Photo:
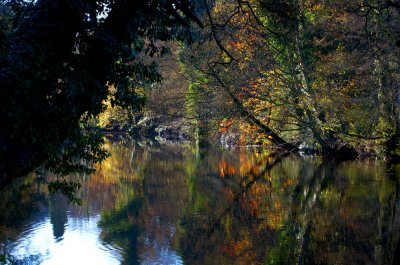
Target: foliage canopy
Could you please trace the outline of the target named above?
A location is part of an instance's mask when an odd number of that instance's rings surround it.
[[[136,92],[138,87],[161,80],[155,65],[146,63],[144,57],[159,55],[166,51],[159,42],[171,39],[189,39],[190,35],[189,23],[193,20],[201,24],[194,14],[201,8],[191,1],[162,0],[152,1],[101,0],[97,1],[85,0],[40,0],[36,1],[2,0],[0,8],[1,43],[0,50],[0,173],[0,182],[2,186],[14,177],[26,174],[31,170],[41,164],[58,173],[65,174],[73,171],[88,172],[86,165],[82,165],[82,158],[96,163],[107,155],[101,148],[101,140],[96,132],[88,124],[89,119],[96,116],[105,109],[104,101],[111,95],[110,86],[114,87],[111,104],[137,110],[143,105],[145,98]]]

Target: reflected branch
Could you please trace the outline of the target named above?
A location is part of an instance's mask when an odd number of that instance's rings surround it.
[[[258,180],[262,180],[264,175],[275,166],[281,162],[283,158],[287,157],[291,153],[289,152],[278,152],[271,154],[271,156],[273,158],[272,162],[268,162],[263,171],[256,176],[255,176],[236,194],[231,202],[228,207],[227,207],[220,213],[218,218],[217,219],[214,223],[210,225],[210,229],[207,232],[207,237],[209,238],[214,232],[216,228],[220,226],[221,221],[226,214],[230,212],[233,206],[238,202],[240,197],[248,191]]]

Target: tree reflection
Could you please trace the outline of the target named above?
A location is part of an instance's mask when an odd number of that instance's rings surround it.
[[[98,225],[103,229],[101,236],[102,240],[107,243],[115,244],[119,247],[125,250],[123,256],[123,260],[121,264],[140,264],[137,248],[139,234],[141,230],[139,227],[140,221],[138,220],[142,202],[141,197],[128,202],[128,204],[119,209],[104,211],[101,216],[101,220]]]
[[[393,242],[398,236],[399,219],[394,218],[397,208],[394,202],[398,200],[395,183],[386,177],[386,167],[383,163],[365,162],[354,162],[338,165],[334,162],[322,163],[316,160],[306,160],[294,157],[289,157],[263,171],[258,167],[250,168],[247,174],[238,177],[234,175],[237,170],[225,162],[219,172],[231,172],[220,174],[221,181],[216,185],[216,177],[205,180],[215,182],[207,184],[203,179],[197,179],[197,194],[193,195],[193,204],[187,207],[188,211],[181,221],[184,231],[181,243],[181,248],[188,264],[330,264],[390,264],[394,253]],[[215,189],[203,190],[203,186],[211,186]],[[265,164],[270,165],[272,160],[266,160]]]
[[[208,168],[209,172],[204,172],[204,166],[200,165],[193,184],[191,204],[187,205],[187,211],[181,222],[184,232],[181,239],[181,248],[187,264],[247,264],[262,263],[265,258],[265,247],[272,244],[275,240],[273,231],[275,227],[279,227],[282,217],[280,213],[281,204],[274,199],[275,195],[272,190],[272,183],[271,172],[282,160],[282,154],[276,155],[271,155],[267,153],[249,154],[242,153],[235,162],[235,155],[229,159],[224,159],[219,162],[218,175],[212,173],[216,168]],[[201,189],[205,186],[209,189]]]
[[[42,220],[48,214],[48,202],[46,196],[46,191],[36,184],[34,180],[34,176],[30,174],[27,178],[15,180],[12,186],[11,184],[8,189],[4,189],[0,191],[0,243],[8,241],[15,241],[23,231],[29,223],[33,223]]]
[[[85,203],[80,207],[70,205],[55,194],[48,199],[47,191],[35,185],[31,180],[20,184],[18,189],[4,190],[0,204],[2,211],[0,233],[2,240],[14,240],[22,234],[24,224],[34,222],[35,218],[45,218],[49,212],[55,238],[63,238],[67,216],[83,218],[89,214],[100,214],[101,239],[105,245],[120,250],[123,264],[331,264],[395,264],[400,258],[394,255],[399,239],[399,187],[400,166],[369,160],[342,163],[275,153],[259,150],[231,150],[207,149],[199,157],[197,149],[190,146],[168,145],[161,147],[140,147],[130,142],[110,143],[108,147],[113,155],[97,168],[96,174],[83,177],[84,185],[79,195]]]
[[[103,230],[102,239],[106,242],[116,245],[124,251],[123,264],[135,264],[141,261],[147,264],[157,263],[162,264],[169,264],[171,259],[177,258],[177,254],[172,249],[174,235],[176,231],[175,224],[179,218],[185,201],[184,197],[187,190],[184,158],[186,153],[191,153],[190,149],[179,147],[166,147],[162,149],[130,147],[125,149],[118,146],[111,146],[112,153],[117,153],[113,161],[108,160],[102,166],[101,173],[108,178],[112,176],[119,176],[119,184],[124,194],[130,194],[130,196],[124,196],[125,200],[117,200],[113,210],[102,211],[100,225]],[[133,172],[126,177],[126,172]]]
[[[130,156],[130,161],[115,162],[128,167],[128,173],[135,164],[143,169],[137,172],[137,179],[141,179],[140,185],[126,187],[139,195],[129,200],[126,206],[140,199],[140,206],[133,210],[111,211],[106,214],[118,216],[118,221],[111,218],[109,224],[130,224],[135,230],[135,241],[121,233],[114,236],[105,228],[103,235],[109,234],[108,240],[135,254],[128,260],[157,261],[162,250],[175,251],[180,254],[185,264],[334,264],[338,262],[342,264],[391,264],[398,235],[398,198],[397,179],[387,177],[387,167],[385,163],[370,161],[349,162],[338,164],[333,161],[323,162],[317,158],[304,158],[270,153],[266,151],[233,150],[227,151],[209,149],[200,156],[196,150],[189,147],[168,146],[170,147],[137,149],[139,155]],[[399,172],[392,172],[397,177]]]
[[[50,194],[49,197],[49,205],[50,221],[53,227],[53,234],[56,241],[57,242],[62,241],[65,230],[65,225],[67,224],[68,220],[67,214],[68,202],[66,197],[65,197],[60,193],[56,193],[54,194]]]

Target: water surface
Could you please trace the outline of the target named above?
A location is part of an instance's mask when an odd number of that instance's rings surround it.
[[[211,149],[200,152],[191,146],[173,145],[158,147],[139,146],[128,142],[121,141],[108,144],[112,157],[99,166],[95,175],[71,178],[82,181],[83,187],[79,194],[83,201],[83,206],[72,205],[61,194],[49,194],[44,186],[37,184],[33,176],[15,182],[0,193],[0,254],[5,254],[11,264],[96,264],[392,264],[399,237],[399,183],[400,167],[373,160],[338,163],[334,161],[324,162],[320,158],[292,156],[282,157],[265,150],[251,150],[247,149],[225,150]]]

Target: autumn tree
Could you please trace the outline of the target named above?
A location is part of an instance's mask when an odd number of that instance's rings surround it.
[[[208,14],[211,23],[202,43],[191,47],[191,58],[194,70],[209,77],[208,85],[223,94],[249,124],[249,131],[264,133],[272,143],[292,149],[300,143],[302,147],[320,150],[323,154],[344,157],[353,157],[361,154],[382,153],[384,143],[396,132],[398,68],[396,42],[396,24],[399,18],[397,11],[385,5],[379,6],[379,2],[364,3],[340,1],[334,3],[323,1],[217,1]],[[202,50],[207,42],[207,52]]]
[[[244,127],[240,129],[243,133],[255,130],[266,139],[279,147],[290,150],[296,149],[296,145],[286,141],[264,122],[259,114],[252,112],[248,98],[242,90],[253,86],[255,81],[263,75],[263,71],[259,65],[263,63],[260,56],[263,51],[259,49],[262,45],[263,40],[260,36],[260,32],[254,30],[254,17],[241,10],[243,6],[235,1],[225,2],[218,0],[208,12],[207,16],[209,23],[205,25],[207,29],[202,31],[198,40],[194,45],[187,47],[183,57],[183,63],[187,65],[187,72],[190,80],[196,83],[203,79],[203,91],[210,90],[219,95],[220,99],[215,105],[217,109],[226,111],[220,113],[220,125],[224,127],[233,125],[235,121],[241,123]],[[245,124],[249,124],[249,128],[245,128]],[[265,105],[264,110],[269,109]]]

